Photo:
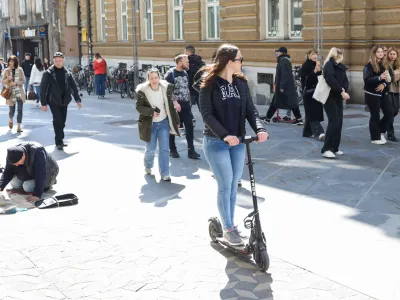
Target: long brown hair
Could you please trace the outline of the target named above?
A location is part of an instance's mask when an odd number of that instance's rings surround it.
[[[201,87],[203,88],[208,86],[214,83],[217,77],[225,68],[230,61],[234,61],[238,52],[239,52],[239,48],[233,45],[227,44],[223,44],[218,48],[215,59],[213,64],[209,66],[204,68],[206,74],[202,82]],[[234,76],[243,80],[247,82],[247,78],[241,73],[235,73]]]
[[[397,57],[395,61],[394,59],[393,65],[393,69],[396,70],[400,68],[400,60],[399,53],[398,49],[394,47],[390,47],[388,50],[388,54],[387,57],[389,62],[389,53],[393,51],[397,53]]]
[[[387,61],[385,57],[382,58],[380,62],[377,61],[376,54],[379,49],[382,49],[383,51],[383,46],[374,46],[371,50],[369,63],[371,63],[373,70],[376,73],[380,73],[380,65],[383,66],[384,70],[388,70],[389,67]]]

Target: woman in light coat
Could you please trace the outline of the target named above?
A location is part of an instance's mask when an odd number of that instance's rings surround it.
[[[39,104],[40,98],[40,86],[45,69],[40,58],[36,58],[35,61],[31,74],[29,84],[33,86],[36,94],[36,106],[40,108],[40,102]]]
[[[8,68],[4,70],[2,80],[4,86],[11,89],[12,91],[10,98],[6,100],[7,104],[9,107],[9,128],[12,129],[13,127],[13,120],[15,113],[16,105],[18,105],[17,117],[17,121],[18,125],[17,130],[18,133],[22,132],[21,126],[23,114],[23,104],[26,100],[26,96],[24,86],[26,79],[22,68],[19,67],[18,58],[15,56],[10,56],[8,59]]]

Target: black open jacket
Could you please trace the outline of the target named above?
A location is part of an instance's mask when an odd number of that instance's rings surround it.
[[[211,85],[200,89],[199,99],[200,109],[204,124],[205,124],[204,135],[212,137],[216,137],[222,140],[230,133],[224,128],[223,123],[225,119],[225,100],[223,102],[220,87],[218,81],[216,81]],[[237,121],[240,122],[240,137],[244,137],[246,133],[245,126],[245,121],[247,120],[255,133],[266,132],[264,128],[256,108],[251,97],[247,82],[234,76],[234,83],[238,89],[242,103],[241,104],[241,119]]]
[[[379,78],[381,74],[385,73],[385,68],[380,63],[379,66],[380,69],[378,73],[374,71],[371,63],[367,63],[363,69],[364,89],[366,92],[378,95],[384,95],[388,93],[390,88],[389,87],[391,83],[386,81]],[[376,89],[380,84],[384,84],[385,86],[384,90],[380,92],[376,91]],[[394,74],[391,68],[389,68],[389,73],[392,79],[393,81],[394,79]]]
[[[70,72],[64,68],[65,76],[65,94],[62,98],[61,90],[57,82],[54,67],[54,65],[44,72],[42,80],[40,87],[40,95],[41,105],[45,106],[46,105],[68,106],[72,99],[72,94],[76,102],[81,102],[81,100],[77,86]]]

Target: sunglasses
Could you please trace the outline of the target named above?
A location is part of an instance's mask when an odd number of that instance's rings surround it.
[[[242,57],[232,60],[233,62],[237,61],[241,61],[239,62],[243,63],[244,57]]]
[[[56,52],[53,57],[56,58],[54,57],[59,57],[64,58],[64,57],[63,53],[59,52]]]

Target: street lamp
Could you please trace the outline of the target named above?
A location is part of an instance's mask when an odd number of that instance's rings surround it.
[[[137,0],[132,0],[132,32],[133,52],[134,72],[134,87],[136,90],[136,86],[139,84],[138,79],[139,81],[139,76],[138,50],[137,28],[137,15],[138,5]]]
[[[324,4],[323,0],[313,0],[315,1],[314,12],[314,48],[318,51],[319,55],[319,60],[322,61],[323,57],[323,8]]]

